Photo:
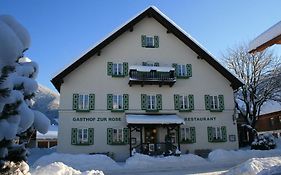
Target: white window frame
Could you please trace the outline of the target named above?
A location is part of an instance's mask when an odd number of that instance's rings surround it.
[[[152,36],[146,36],[146,47],[154,47],[155,42],[154,41],[154,37]]]
[[[184,109],[189,109],[189,100],[187,95],[180,95],[179,98],[180,105],[180,109],[186,110]]]
[[[177,67],[177,72],[178,76],[187,76],[187,74],[186,65],[182,65],[178,64]]]
[[[123,75],[123,63],[113,63],[113,75]]]
[[[147,95],[147,109],[150,110],[155,110],[157,106],[157,105],[156,102],[157,104],[156,99],[156,95]]]
[[[112,133],[113,131],[112,138],[113,142],[116,143],[124,142],[124,137],[123,128],[113,128],[112,131],[113,129]]]
[[[213,138],[218,140],[222,139],[222,127],[212,127],[212,136]]]
[[[78,128],[77,131],[77,142],[80,143],[87,143],[89,140],[89,132],[88,128]]]
[[[113,110],[122,110],[123,108],[123,95],[113,95],[112,99],[113,97],[113,107],[112,105]]]
[[[210,103],[211,101],[210,109],[218,110],[219,108],[219,100],[218,96],[210,96]]]
[[[181,130],[180,140],[181,142],[184,138],[185,141],[190,140],[191,140],[191,136],[190,127],[182,127]]]
[[[88,110],[89,108],[89,95],[87,94],[79,94],[78,105],[78,109],[83,110]]]

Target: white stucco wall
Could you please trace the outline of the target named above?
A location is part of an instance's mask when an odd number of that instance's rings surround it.
[[[207,126],[227,126],[227,135],[236,135],[237,141],[237,128],[232,119],[234,105],[233,98],[233,91],[230,86],[230,82],[211,66],[203,59],[198,59],[196,53],[194,52],[172,34],[167,34],[167,29],[152,18],[146,18],[134,26],[133,32],[126,32],[120,36],[102,50],[100,56],[95,55],[64,78],[64,82],[61,87],[59,120],[58,151],[74,153],[106,152],[108,150],[116,152],[117,159],[122,160],[129,156],[129,146],[111,146],[106,144],[106,128],[111,127],[126,127],[125,117],[125,113],[145,113],[141,108],[141,94],[162,94],[162,109],[159,113],[176,113],[183,118],[194,117],[216,117],[215,121],[186,121],[186,126],[196,126],[196,144],[181,145],[184,153],[188,149],[191,153],[196,149],[212,149],[217,148],[234,149],[238,149],[238,141],[221,143],[209,143],[207,136]],[[192,77],[188,79],[178,79],[173,87],[153,85],[146,85],[142,87],[139,85],[128,86],[129,77],[115,78],[107,75],[107,62],[111,62],[118,63],[127,62],[131,65],[140,65],[144,61],[160,62],[160,66],[170,66],[174,63],[181,64],[192,64]],[[91,127],[95,128],[95,140],[93,146],[73,146],[70,141],[71,127]],[[72,93],[86,94],[95,93],[95,110],[88,113],[79,113],[72,110]],[[118,94],[129,94],[129,110],[124,113],[113,113],[107,110],[107,93]],[[174,109],[174,94],[194,94],[194,110],[191,112],[179,112]],[[212,112],[205,110],[204,94],[215,95],[224,94],[225,111],[221,112]],[[120,122],[73,122],[72,117],[119,117],[123,120]],[[141,47],[141,34],[154,36],[155,35],[159,36],[159,48],[145,48]]]

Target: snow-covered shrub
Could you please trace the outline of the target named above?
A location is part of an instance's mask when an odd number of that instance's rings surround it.
[[[30,37],[26,29],[11,16],[3,15],[0,18],[0,87],[0,173],[3,174],[8,173],[18,168],[25,163],[20,163],[26,160],[27,152],[25,148],[25,143],[20,144],[20,145],[13,143],[17,136],[28,130],[32,126],[41,133],[46,133],[51,122],[41,113],[31,109],[31,101],[34,96],[38,86],[37,82],[35,80],[38,74],[38,65],[34,62],[24,56],[24,52],[29,48],[30,42]],[[28,173],[23,172],[19,169],[23,175]]]
[[[277,146],[276,145],[275,139],[273,135],[269,133],[264,133],[266,134],[262,134],[258,135],[252,143],[251,145],[251,149],[262,150],[266,150],[273,149]]]

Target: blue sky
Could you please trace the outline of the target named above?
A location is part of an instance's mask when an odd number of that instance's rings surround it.
[[[30,48],[25,55],[38,63],[40,68],[38,82],[54,90],[54,88],[50,82],[52,77],[88,49],[125,22],[152,4],[158,8],[200,43],[218,59],[220,59],[227,49],[244,42],[248,42],[267,29],[276,23],[281,20],[280,10],[281,4],[281,0],[181,0],[118,0],[104,0],[100,1],[88,0],[4,0],[0,0],[0,14],[8,14],[13,16],[22,24],[27,28],[31,36],[32,43]],[[281,46],[273,48],[281,56]]]

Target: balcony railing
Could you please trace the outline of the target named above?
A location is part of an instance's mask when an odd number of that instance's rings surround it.
[[[148,71],[141,71],[134,69],[130,69],[129,74],[129,84],[130,86],[134,84],[147,85],[160,85],[158,86],[166,85],[173,86],[176,81],[176,78],[174,74],[174,70],[173,69],[169,70],[171,71],[161,72],[156,69]]]

